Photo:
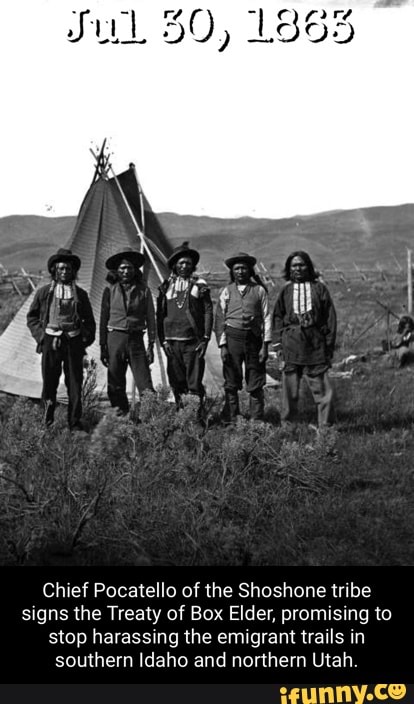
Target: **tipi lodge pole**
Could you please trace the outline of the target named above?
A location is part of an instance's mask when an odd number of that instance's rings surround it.
[[[138,234],[150,259],[153,266],[159,278],[160,282],[163,282],[163,277],[146,242],[145,237],[141,230],[131,209],[127,200],[117,177],[111,165],[110,169],[125,204],[132,220],[136,228]]]
[[[144,233],[138,224],[126,197],[111,164],[110,169],[125,205],[133,222],[141,242],[141,247],[143,247],[147,253],[161,283],[162,283],[164,278],[161,273],[149,248],[146,242]],[[136,392],[134,379],[132,381],[132,387],[131,392],[132,400],[132,404],[135,405]],[[140,198],[141,207],[143,208],[143,202],[140,191],[138,179],[136,178]],[[136,174],[134,170],[135,178]]]
[[[145,238],[145,210],[142,191],[135,166],[133,163],[130,163],[130,168],[133,172],[137,184],[139,196],[140,204],[141,215],[142,225],[142,231]]]

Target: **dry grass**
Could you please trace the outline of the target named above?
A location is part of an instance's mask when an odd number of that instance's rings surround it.
[[[267,389],[265,423],[252,422],[242,416],[235,427],[228,428],[219,424],[219,403],[211,398],[205,428],[195,422],[195,410],[190,401],[178,414],[162,392],[144,397],[139,411],[140,423],[135,416],[122,419],[98,409],[90,387],[86,399],[86,419],[92,431],[87,437],[76,441],[66,429],[65,408],[58,409],[56,425],[47,431],[43,426],[41,406],[29,400],[3,397],[0,404],[0,563],[28,565],[119,565],[409,565],[414,563],[414,528],[411,516],[414,494],[414,403],[410,391],[414,368],[396,369],[384,355],[367,356],[354,364],[352,377],[334,379],[337,397],[337,422],[335,430],[320,434],[308,426],[315,423],[315,410],[305,388],[301,399],[302,423],[295,436],[285,435],[279,425],[280,396],[278,389]],[[355,314],[355,301],[333,286],[340,319],[338,359],[354,350],[344,332],[349,324],[358,335],[368,322]],[[363,338],[365,352],[379,345],[384,331],[375,327]],[[242,393],[242,410],[247,416],[247,397]],[[365,301],[377,295],[375,290],[366,292]]]

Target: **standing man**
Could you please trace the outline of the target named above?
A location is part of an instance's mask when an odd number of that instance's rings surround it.
[[[250,396],[250,417],[255,420],[262,420],[264,412],[264,387],[266,380],[266,361],[268,357],[268,347],[271,341],[271,318],[267,290],[254,270],[256,259],[242,251],[224,262],[229,269],[231,282],[220,290],[215,319],[215,331],[217,343],[220,348],[223,367],[225,402],[223,410],[223,419],[227,422],[234,422],[240,412],[238,394],[243,385],[243,364],[246,388]]]
[[[45,421],[47,426],[53,425],[57,391],[63,365],[64,377],[68,393],[68,424],[72,431],[84,430],[81,421],[82,409],[81,392],[83,380],[83,359],[86,347],[92,344],[95,338],[96,326],[88,295],[85,290],[76,285],[75,280],[82,261],[68,249],[60,249],[48,259],[47,267],[53,281],[37,290],[27,315],[27,324],[37,344],[37,351],[42,354],[41,366],[43,382],[42,397],[45,407]]]
[[[295,251],[288,256],[283,272],[283,276],[287,282],[279,294],[273,314],[274,346],[284,365],[282,377],[282,409],[281,416],[282,424],[289,428],[293,428],[297,418],[300,380],[304,377],[311,391],[314,400],[317,406],[319,427],[327,426],[333,422],[333,390],[328,377],[328,372],[334,352],[337,325],[335,308],[327,287],[319,280],[310,257],[305,251]]]
[[[196,250],[190,248],[187,241],[176,248],[168,260],[168,265],[171,271],[170,277],[160,285],[157,303],[157,314],[158,336],[167,358],[167,376],[179,409],[182,395],[188,393],[199,397],[201,406],[205,391],[202,381],[205,368],[205,355],[211,334],[213,319],[213,307],[206,281],[195,274],[200,255]]]
[[[123,248],[106,260],[108,286],[104,288],[101,305],[100,328],[101,361],[108,370],[107,392],[112,407],[118,408],[120,414],[126,415],[130,409],[126,389],[126,373],[129,364],[140,395],[146,390],[154,391],[150,370],[150,366],[154,360],[154,349],[156,327],[153,301],[150,289],[143,283],[141,269],[145,260],[144,255],[131,248]],[[148,335],[148,346],[145,350],[144,337],[145,330]]]

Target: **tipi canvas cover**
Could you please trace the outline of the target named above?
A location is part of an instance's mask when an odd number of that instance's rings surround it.
[[[108,169],[101,167],[98,159],[95,176],[81,206],[72,236],[66,246],[81,258],[81,266],[78,276],[78,282],[89,294],[98,328],[99,323],[101,299],[107,273],[104,261],[123,246],[139,248],[145,255],[144,277],[152,292],[155,304],[158,286],[168,274],[167,260],[173,248],[151,208],[140,187],[133,165],[126,171],[108,178]],[[36,345],[26,325],[26,316],[34,296],[34,292],[26,301],[7,328],[0,337],[0,391],[32,398],[40,398],[42,387],[40,358],[36,351]],[[221,360],[216,344],[212,339],[206,357],[206,371],[204,381],[208,394],[217,395],[222,389]],[[155,361],[151,368],[154,386],[168,386],[164,355],[158,343],[155,350]],[[99,339],[88,350],[88,355],[97,361],[97,390],[106,394],[106,370],[100,362]],[[133,382],[129,374],[128,391],[133,394]],[[63,376],[59,396],[65,398]],[[46,278],[39,285],[46,283]]]

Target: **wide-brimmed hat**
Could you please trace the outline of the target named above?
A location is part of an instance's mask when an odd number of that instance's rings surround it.
[[[71,250],[63,248],[59,248],[56,254],[52,255],[49,259],[47,263],[47,267],[50,274],[53,265],[58,262],[70,262],[72,265],[74,270],[78,271],[81,265],[81,261],[79,257],[71,252]]]
[[[245,263],[249,266],[253,268],[256,263],[256,258],[244,252],[240,252],[225,260],[226,266],[231,269],[235,263]]]
[[[194,266],[196,266],[200,258],[199,253],[195,249],[191,249],[188,242],[183,242],[182,244],[174,249],[168,260],[168,265],[171,269],[177,261],[182,257],[186,256],[191,258],[193,262]]]
[[[122,260],[126,260],[130,262],[137,268],[139,268],[143,266],[145,262],[145,258],[143,254],[137,250],[130,248],[122,248],[106,260],[105,266],[110,270],[117,269]]]

